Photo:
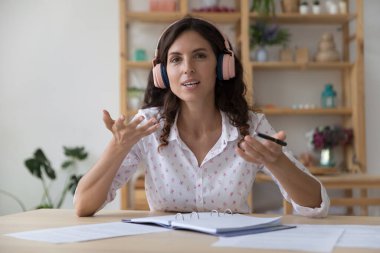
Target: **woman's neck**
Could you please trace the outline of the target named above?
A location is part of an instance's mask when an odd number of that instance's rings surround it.
[[[213,132],[221,127],[222,123],[222,118],[219,110],[215,106],[209,107],[200,106],[190,107],[183,104],[180,109],[177,121],[177,126],[180,132],[196,136],[200,136],[208,133]]]

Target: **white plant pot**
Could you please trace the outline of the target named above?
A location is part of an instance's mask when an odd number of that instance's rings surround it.
[[[268,53],[265,47],[261,47],[257,49],[256,54],[256,61],[260,62],[264,62],[268,61]]]

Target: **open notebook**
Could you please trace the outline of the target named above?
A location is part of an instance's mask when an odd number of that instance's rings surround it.
[[[238,214],[203,212],[194,212],[185,214],[179,213],[175,215],[170,215],[150,217],[127,219],[123,219],[124,222],[159,225],[167,228],[188,230],[220,236],[235,236],[249,234],[260,233],[291,228],[295,226],[281,225],[281,217],[267,218],[256,217]]]

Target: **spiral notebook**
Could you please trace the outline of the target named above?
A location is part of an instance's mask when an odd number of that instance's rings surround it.
[[[123,219],[123,222],[158,225],[166,228],[187,230],[225,237],[242,235],[260,233],[292,228],[296,226],[281,225],[281,217],[267,218],[250,216],[238,214],[213,212],[194,212],[190,213],[179,213],[175,215],[171,215],[148,217],[141,218]]]

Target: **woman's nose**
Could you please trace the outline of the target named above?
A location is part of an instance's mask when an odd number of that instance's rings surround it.
[[[184,73],[187,74],[194,73],[195,71],[194,65],[192,61],[190,60],[185,60],[184,63]]]

